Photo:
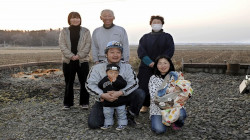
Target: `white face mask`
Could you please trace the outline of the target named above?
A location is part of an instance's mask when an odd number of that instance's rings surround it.
[[[161,24],[152,24],[151,26],[153,31],[156,32],[160,31],[161,30],[163,25]]]

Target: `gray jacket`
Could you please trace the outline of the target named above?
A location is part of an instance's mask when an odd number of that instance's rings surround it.
[[[87,28],[83,27],[81,27],[80,33],[80,37],[78,42],[77,51],[77,55],[81,58],[79,59],[80,63],[87,62],[89,61],[89,54],[91,47],[91,37],[90,32]],[[63,28],[60,34],[59,39],[59,46],[61,50],[62,54],[62,59],[63,63],[67,63],[67,65],[70,61],[70,60],[74,55],[71,51],[71,50],[70,31],[68,27],[64,27],[66,28]]]
[[[92,94],[93,95],[97,95],[97,96],[99,99],[102,93],[103,95],[103,91],[98,87],[98,83],[107,75],[106,72],[107,61],[98,64],[93,66],[90,71],[85,85],[88,92]],[[127,86],[120,90],[123,92],[124,96],[126,96],[133,92],[134,90],[138,88],[138,80],[135,71],[133,70],[131,65],[124,62],[125,61],[120,61],[120,63],[118,64],[120,67],[120,69],[119,76],[120,74],[127,83]]]

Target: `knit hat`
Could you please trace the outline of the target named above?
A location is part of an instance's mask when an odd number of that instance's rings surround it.
[[[111,48],[118,48],[122,51],[120,52],[123,52],[123,47],[121,43],[117,41],[110,41],[110,43],[109,41],[105,50],[105,54],[107,54],[108,50]]]
[[[108,64],[106,70],[106,71],[110,70],[114,70],[119,71],[120,69],[120,67],[118,65],[114,64]]]

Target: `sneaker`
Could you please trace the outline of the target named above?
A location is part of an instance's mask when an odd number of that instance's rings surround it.
[[[69,110],[70,108],[70,106],[65,106],[61,109],[65,110]]]
[[[108,129],[112,127],[112,125],[105,125],[101,127],[100,128],[104,130]]]
[[[120,125],[115,129],[119,131],[120,131],[125,129],[126,127],[126,125]]]
[[[182,128],[177,126],[176,127],[175,123],[171,123],[173,124],[171,126],[173,130],[180,130]]]
[[[87,105],[82,105],[82,107],[81,105],[82,109],[88,109],[90,107]]]
[[[148,111],[148,107],[147,106],[143,106],[140,110],[141,113],[146,113]]]

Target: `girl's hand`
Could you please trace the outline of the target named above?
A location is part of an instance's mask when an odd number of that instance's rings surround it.
[[[75,60],[79,60],[80,59],[79,55],[75,55]]]
[[[76,61],[74,60],[79,60],[79,56],[77,55],[73,55],[75,56],[72,56],[71,60]]]

